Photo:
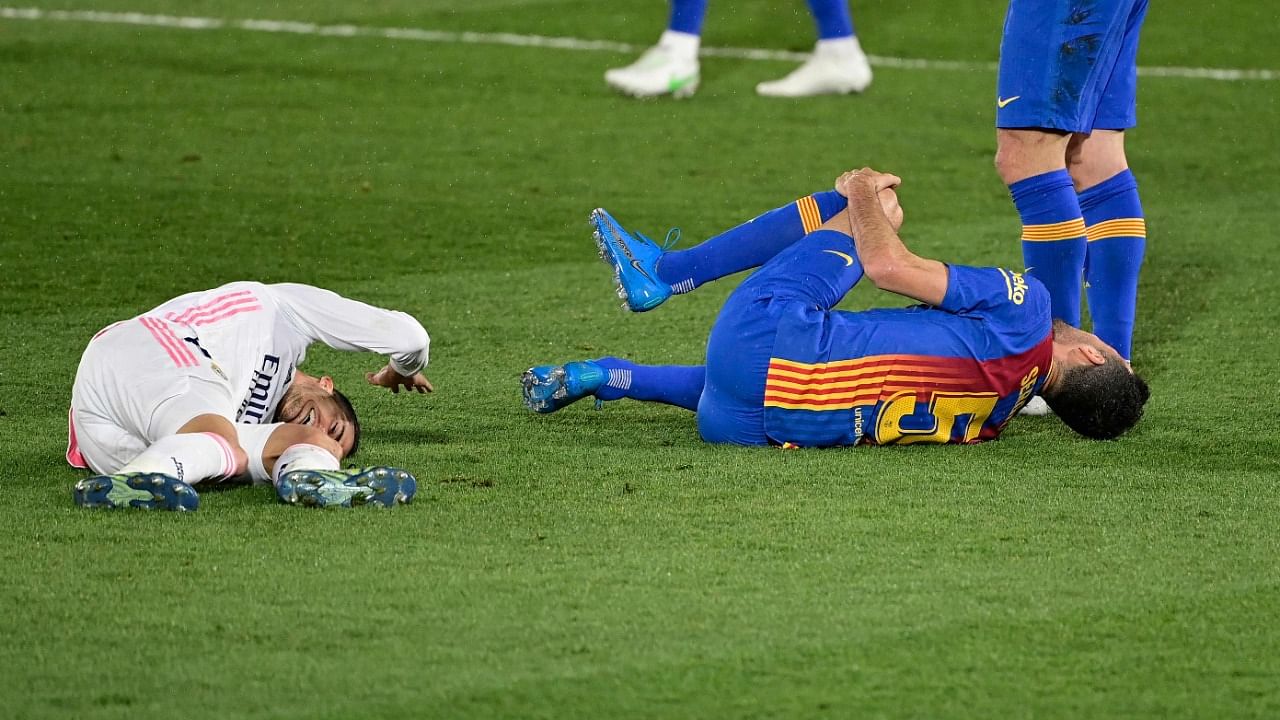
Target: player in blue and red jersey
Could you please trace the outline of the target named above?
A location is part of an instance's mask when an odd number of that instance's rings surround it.
[[[592,214],[603,256],[614,267],[620,290],[631,310],[644,311],[704,283],[752,267],[761,266],[729,296],[709,335],[705,366],[648,366],[613,357],[530,368],[523,377],[524,402],[534,412],[552,412],[589,394],[603,401],[626,398],[668,403],[696,411],[700,436],[712,443],[821,447],[862,444],[973,443],[994,439],[1033,394],[1041,394],[1065,423],[1088,437],[1113,439],[1139,419],[1149,391],[1115,351],[1093,335],[1052,320],[1048,294],[1040,282],[1008,270],[949,265],[912,254],[896,235],[903,215],[895,190],[899,177],[865,169],[841,175],[834,192],[818,193],[768,213],[685,251],[668,251],[624,229],[603,209]],[[864,275],[878,287],[925,303],[912,307],[851,312],[832,309]]]
[[[1146,225],[1137,183],[1125,157],[1125,130],[1136,125],[1137,50],[1149,0],[1010,0],[1001,43],[996,110],[997,146],[995,165],[1010,193],[1022,221],[1022,249],[1028,274],[1044,282],[1050,293],[1054,317],[1078,327],[1081,323],[1081,288],[1085,286],[1093,331],[1127,360],[1131,358],[1138,281],[1146,244]]]

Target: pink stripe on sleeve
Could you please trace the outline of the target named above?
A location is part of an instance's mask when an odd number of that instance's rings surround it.
[[[221,321],[238,314],[248,312],[255,312],[261,310],[263,306],[255,304],[251,306],[245,306],[233,308],[219,315],[201,318],[196,320],[192,323],[197,326],[201,326],[210,324]]]
[[[207,302],[189,308],[182,313],[175,316],[171,314],[166,318],[174,322],[183,323],[188,321],[191,316],[207,311],[211,308],[229,300],[246,296],[253,297],[252,292],[248,290],[239,291],[219,296]]]
[[[199,324],[204,320],[212,316],[222,314],[232,309],[245,306],[252,306],[257,309],[260,309],[257,298],[251,297],[229,301],[212,308],[207,309],[190,315],[185,319],[186,324]]]

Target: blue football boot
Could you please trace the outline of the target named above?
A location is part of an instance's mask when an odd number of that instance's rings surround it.
[[[591,220],[596,229],[594,235],[602,259],[614,269],[618,295],[625,301],[625,306],[634,312],[643,312],[655,308],[673,294],[671,286],[658,278],[657,267],[659,259],[679,238],[679,230],[669,232],[663,247],[659,246],[643,234],[627,232],[607,211],[601,208],[592,211]]]
[[[411,502],[417,491],[416,477],[404,470],[390,467],[371,467],[340,470],[287,470],[276,485],[278,496],[283,503],[312,507],[350,507],[369,504],[385,507]]]
[[[530,368],[522,376],[523,400],[526,407],[537,413],[551,413],[597,391],[608,379],[608,372],[597,363],[589,361],[568,362],[562,365],[546,365]]]
[[[88,508],[129,508],[160,509],[176,511],[193,511],[199,508],[199,496],[189,484],[170,476],[159,473],[130,472],[112,475],[93,476],[79,481],[74,485],[73,498],[78,506]]]

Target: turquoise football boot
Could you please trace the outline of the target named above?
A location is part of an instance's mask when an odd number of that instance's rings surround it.
[[[73,490],[73,499],[78,506],[88,508],[127,508],[160,509],[176,511],[193,511],[199,508],[199,496],[189,484],[168,475],[156,473],[132,472],[112,475],[103,475],[86,478],[77,482]]]
[[[659,259],[679,238],[679,230],[669,231],[666,243],[661,247],[642,234],[628,232],[603,208],[592,211],[591,221],[595,228],[594,236],[602,259],[614,269],[618,295],[625,301],[625,306],[634,312],[648,311],[658,306],[673,294],[671,286],[658,278],[657,267]]]
[[[530,368],[522,376],[523,400],[526,407],[537,413],[552,413],[582,398],[595,393],[608,379],[608,372],[597,363],[589,361],[568,362],[562,365],[546,365]]]
[[[416,478],[405,470],[389,467],[371,467],[340,470],[311,470],[303,469],[286,471],[276,485],[278,497],[286,504],[314,507],[350,507],[362,505],[375,505],[385,507],[410,503],[416,494],[417,488]]]

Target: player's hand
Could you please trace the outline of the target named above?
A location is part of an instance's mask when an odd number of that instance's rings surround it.
[[[867,212],[878,206],[895,233],[901,228],[904,215],[895,189],[903,182],[900,177],[890,173],[884,173],[865,167],[858,170],[845,172],[836,180],[835,189],[849,201],[851,219],[860,211]],[[860,229],[856,226],[851,228],[857,233]]]
[[[366,379],[370,384],[391,389],[393,393],[398,393],[401,388],[422,393],[432,392],[434,388],[428,379],[420,372],[407,377],[396,372],[389,364],[375,373],[366,373]]]
[[[884,189],[895,188],[901,184],[901,178],[892,174],[879,172],[870,168],[865,167],[858,170],[844,172],[836,181],[834,189],[843,196],[847,198],[852,198],[860,194],[857,189],[870,190],[870,195],[874,196]]]

